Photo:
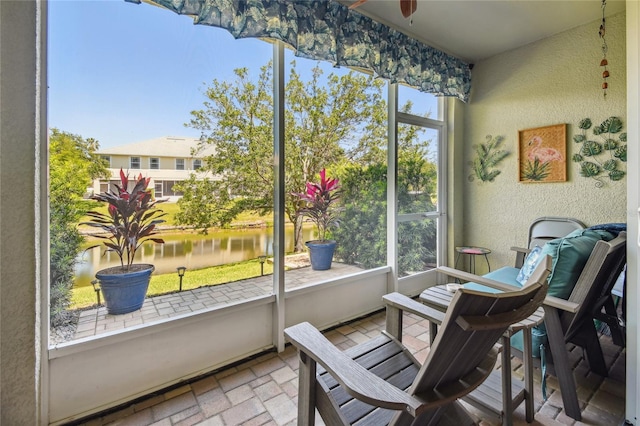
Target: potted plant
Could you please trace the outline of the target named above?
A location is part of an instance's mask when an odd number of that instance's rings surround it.
[[[312,269],[317,270],[330,270],[334,251],[336,246],[336,240],[326,240],[327,232],[332,226],[336,226],[338,222],[337,218],[339,211],[335,204],[340,195],[339,179],[328,179],[326,176],[326,169],[320,171],[320,183],[307,182],[305,192],[292,194],[298,197],[302,205],[298,211],[301,215],[309,217],[315,224],[317,229],[318,239],[306,242],[305,244],[309,250]]]
[[[101,229],[107,235],[97,234],[96,237],[102,239],[107,251],[115,252],[120,258],[121,265],[100,270],[96,274],[109,314],[123,314],[140,309],[144,302],[150,278],[155,266],[148,264],[133,264],[137,249],[146,241],[152,241],[156,243],[165,243],[162,239],[153,237],[157,234],[157,225],[166,221],[159,218],[166,214],[154,206],[160,201],[153,201],[151,190],[147,188],[150,180],[139,175],[129,191],[129,180],[121,168],[120,173],[120,185],[115,184],[116,191],[109,191],[90,197],[98,201],[108,203],[108,212],[90,211],[86,214],[93,219],[82,224]]]

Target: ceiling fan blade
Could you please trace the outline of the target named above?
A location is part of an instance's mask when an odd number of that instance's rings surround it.
[[[359,0],[349,5],[348,9],[354,9],[368,1],[369,0]]]
[[[400,0],[400,7],[402,15],[406,18],[407,18],[414,13],[417,9],[417,0]]]

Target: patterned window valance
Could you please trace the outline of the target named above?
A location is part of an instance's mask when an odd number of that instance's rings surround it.
[[[364,68],[394,83],[405,83],[425,92],[446,96],[454,96],[466,102],[470,91],[470,70],[468,64],[461,60],[424,44],[400,32],[349,9],[345,6],[332,0],[145,0],[180,14],[193,16],[195,23],[225,28],[236,38],[257,37],[279,40],[295,48],[297,56],[319,60],[325,60],[340,65]],[[139,4],[142,0],[125,0]]]

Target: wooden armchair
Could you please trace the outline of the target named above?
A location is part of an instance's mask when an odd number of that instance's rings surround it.
[[[300,358],[298,408],[298,425],[314,425],[316,407],[327,425],[412,425],[451,424],[456,426],[475,423],[456,400],[476,388],[490,373],[499,354],[495,344],[509,325],[527,317],[539,307],[546,294],[545,275],[540,280],[517,291],[507,293],[491,294],[469,290],[460,290],[454,296],[446,312],[437,311],[396,292],[383,297],[387,308],[387,330],[375,339],[342,352],[334,346],[316,329],[308,323],[302,323],[285,329],[285,336],[298,348]],[[425,362],[422,366],[401,343],[402,315],[404,310],[440,323],[440,331]]]
[[[621,232],[616,238],[608,242],[604,241],[597,241],[567,301],[557,297],[547,296],[543,304],[544,312],[544,322],[548,338],[547,365],[547,372],[557,377],[566,414],[576,420],[581,420],[581,415],[577,395],[576,383],[570,363],[566,344],[573,344],[583,348],[592,371],[603,376],[607,376],[607,370],[593,319],[607,319],[605,313],[614,309],[611,291],[626,262],[626,232]],[[502,291],[511,291],[514,287],[491,279],[479,278],[465,272],[442,266],[439,271],[450,277],[473,282]],[[442,310],[447,309],[448,303],[445,292],[432,288],[424,291],[420,297],[421,301],[430,307]],[[512,352],[523,360],[522,352],[512,347]]]

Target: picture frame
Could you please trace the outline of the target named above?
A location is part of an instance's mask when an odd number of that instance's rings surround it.
[[[566,131],[567,125],[563,123],[554,125],[522,130],[518,131],[518,156],[519,170],[518,181],[524,183],[538,183],[565,182],[567,178],[567,146]]]

